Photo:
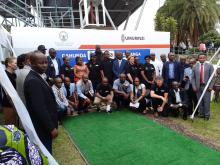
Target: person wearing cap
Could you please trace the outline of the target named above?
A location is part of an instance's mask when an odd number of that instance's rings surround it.
[[[47,50],[44,45],[39,45],[37,49],[37,50],[41,52],[45,55],[46,55],[46,50]]]
[[[50,48],[49,51],[49,56],[47,56],[48,64],[47,72],[46,73],[49,79],[49,80],[59,76],[60,74],[61,63],[60,59],[56,58],[56,50],[54,48]]]
[[[89,81],[90,79],[93,85],[93,89],[96,90],[97,85],[101,82],[101,69],[100,65],[97,61],[97,58],[95,54],[93,52],[90,56],[90,61],[86,64],[89,70]]]

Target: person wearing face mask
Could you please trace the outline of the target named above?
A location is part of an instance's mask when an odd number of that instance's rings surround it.
[[[102,81],[97,87],[95,95],[94,104],[97,105],[97,110],[100,111],[100,107],[101,103],[103,103],[107,105],[106,107],[106,111],[107,113],[111,113],[112,112],[111,110],[111,106],[113,98],[113,92],[112,87],[108,82],[108,80],[105,76],[102,80]]]
[[[120,110],[121,107],[125,107],[129,104],[129,100],[131,89],[130,83],[126,80],[126,75],[124,74],[120,74],[119,78],[115,80],[113,86],[114,96],[114,100],[115,100],[117,105],[117,109]]]

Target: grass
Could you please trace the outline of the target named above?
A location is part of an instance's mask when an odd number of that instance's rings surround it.
[[[214,143],[218,145],[220,145],[220,125],[219,127],[220,121],[220,103],[211,103],[211,113],[210,120],[208,121],[204,121],[203,119],[199,118],[195,118],[193,122],[189,120],[185,121],[182,120],[178,118],[171,118],[170,116],[170,119],[176,123],[181,125],[191,132],[199,136],[204,137],[211,140]]]
[[[68,131],[70,135],[74,140],[90,164],[99,165],[107,165],[118,164],[122,165],[137,164],[165,164],[163,165],[174,164],[182,165],[189,164],[197,165],[204,164],[220,164],[220,153],[205,146],[191,139],[181,135],[148,119],[143,116],[135,114],[129,111],[114,112],[110,115],[103,113],[91,113],[74,118],[68,119],[64,122],[64,126]]]
[[[208,122],[203,120],[204,119],[195,118],[193,123],[190,120],[184,121],[182,119],[178,118],[179,119],[170,117],[169,119],[173,121],[174,123],[179,124],[183,126],[189,131],[201,137],[204,137],[208,139],[214,143],[218,145],[220,145],[220,125],[219,127],[220,119],[220,104],[212,103],[211,106],[211,117],[209,121]],[[63,127],[59,127],[59,134],[58,138],[54,140],[53,153],[53,155],[58,162],[62,165],[84,165],[85,163],[81,157],[79,153],[68,136],[64,128]],[[3,116],[1,112],[0,113],[0,124],[3,124]]]
[[[53,145],[53,155],[56,160],[57,160],[60,165],[84,165],[86,164],[82,158],[80,154],[73,144],[71,140],[65,130],[61,125],[59,128],[59,136],[54,140]]]

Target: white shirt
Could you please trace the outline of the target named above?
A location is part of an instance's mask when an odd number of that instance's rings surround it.
[[[51,59],[55,69],[55,74],[56,76],[59,75],[58,63],[57,62],[56,58],[52,59]]]
[[[53,84],[52,89],[54,93],[57,104],[62,108],[64,108],[68,106],[69,104],[67,99],[63,92],[62,88],[58,88],[54,85]]]
[[[119,64],[119,69],[120,67],[122,60],[118,60]]]
[[[135,91],[135,93],[139,92],[137,91],[141,89],[141,90],[146,87],[145,86],[144,84],[140,84],[137,88],[135,85],[135,88],[134,87],[134,85],[132,84],[130,84],[132,93],[133,91],[133,87],[135,89]]]
[[[174,91],[176,99],[176,103],[181,103],[182,102],[181,99],[179,91],[180,92],[179,88],[177,91],[175,89]]]
[[[151,59],[150,63],[154,65],[155,69],[156,76],[161,76],[162,74],[163,63],[159,61],[156,59],[154,60],[156,61],[152,61]]]

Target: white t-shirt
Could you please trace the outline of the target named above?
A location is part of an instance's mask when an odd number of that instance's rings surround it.
[[[150,63],[154,65],[155,69],[156,76],[161,76],[162,75],[163,63],[159,61],[156,59],[154,60],[156,61],[152,61],[151,59]]]
[[[52,59],[51,59],[53,63],[55,70],[56,77],[58,75],[59,75],[58,63],[57,62],[56,58]]]
[[[135,93],[139,92],[137,91],[140,90],[141,90],[146,87],[145,86],[144,84],[141,84],[137,87],[135,87]],[[133,93],[133,88],[134,88],[133,84],[129,85],[131,86],[131,90]]]

